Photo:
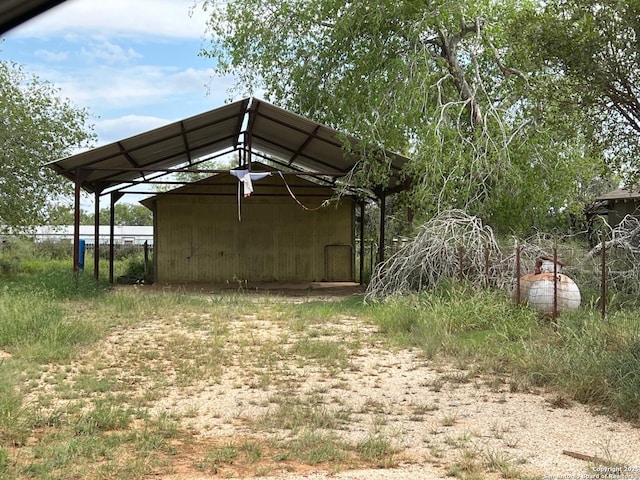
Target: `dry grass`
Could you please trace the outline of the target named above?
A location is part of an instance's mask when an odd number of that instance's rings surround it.
[[[456,367],[415,350],[391,346],[355,299],[318,301],[309,298],[294,304],[281,297],[245,295],[221,296],[151,292],[134,288],[113,291],[102,301],[65,303],[67,317],[108,323],[109,333],[90,346],[80,348],[69,361],[24,364],[12,357],[4,362],[24,371],[15,385],[19,390],[16,424],[7,426],[0,451],[0,471],[7,478],[135,478],[186,479],[207,476],[234,478],[270,475],[299,475],[317,471],[332,472],[368,468],[406,470],[425,479],[449,474],[465,478],[484,478],[496,474],[509,478],[575,471],[587,467],[578,460],[562,457],[563,440],[573,428],[581,444],[571,448],[601,455],[594,441],[607,436],[607,454],[629,464],[639,460],[624,448],[640,441],[640,434],[625,425],[597,417],[597,422],[578,406],[562,403],[559,397],[512,392],[507,381],[493,382],[469,365]],[[563,470],[550,471],[552,465],[562,465]]]

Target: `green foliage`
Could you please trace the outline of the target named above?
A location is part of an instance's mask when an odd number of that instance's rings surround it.
[[[93,435],[101,431],[108,431],[123,430],[127,428],[132,420],[132,409],[115,406],[107,402],[98,402],[92,410],[80,416],[74,427],[76,435]]]
[[[5,292],[23,295],[31,295],[45,300],[52,299],[62,300],[67,299],[77,299],[98,297],[106,291],[107,287],[105,283],[96,283],[92,275],[85,272],[80,273],[77,278],[73,275],[70,261],[48,261],[39,259],[19,260],[19,274],[4,285]]]
[[[130,256],[126,258],[125,265],[125,275],[134,275],[144,277],[145,270],[144,269],[144,259],[139,254],[135,256]]]
[[[66,260],[70,261],[73,257],[73,246],[71,242],[66,242],[45,240],[34,244],[33,247],[33,253],[35,257],[45,260]]]
[[[81,274],[75,279],[68,260],[51,260],[51,251],[27,241],[12,242],[11,249],[0,254],[0,278],[3,282],[0,292],[0,348],[21,359],[39,362],[55,362],[68,359],[80,345],[85,345],[95,340],[100,331],[99,326],[91,322],[80,319],[70,320],[60,301],[71,299],[89,299],[101,296],[106,288],[104,284],[96,283],[91,276]]]
[[[261,428],[265,426],[269,428],[287,429],[297,433],[303,431],[307,428],[322,429],[329,429],[337,426],[338,420],[334,414],[322,406],[302,404],[297,398],[287,398],[280,401],[276,409],[270,412],[259,421]]]
[[[0,258],[0,275],[7,277],[11,277],[18,273],[20,269],[20,262],[19,258],[14,256],[2,255]]]
[[[563,128],[581,127],[591,149],[606,153],[609,164],[629,180],[637,177],[640,167],[638,163],[639,153],[640,113],[636,107],[640,96],[639,84],[640,72],[637,67],[640,58],[637,46],[639,5],[635,2],[621,2],[614,0],[558,0],[540,3],[533,2],[515,16],[508,33],[519,57],[535,64],[548,83],[547,97],[567,110],[580,114],[580,125],[568,125]]]
[[[29,435],[28,415],[23,405],[23,401],[22,397],[14,388],[15,377],[11,377],[17,373],[0,364],[0,379],[2,382],[0,385],[0,445],[23,445]],[[0,473],[2,473],[2,462],[0,458]]]
[[[218,2],[206,0],[203,7],[211,13],[209,26],[212,42],[202,53],[214,59],[221,74],[234,73],[239,79],[238,90],[264,89],[270,99],[314,119],[364,139],[364,153],[383,147],[403,153],[413,158],[404,172],[411,181],[411,189],[399,201],[419,218],[457,207],[479,215],[495,229],[510,232],[526,232],[534,225],[543,228],[558,212],[581,213],[584,191],[601,170],[601,150],[588,148],[587,132],[581,125],[585,113],[577,107],[566,108],[572,91],[566,89],[556,96],[547,95],[553,73],[517,54],[509,28],[528,3],[475,1],[451,2],[340,1],[298,2],[290,0],[262,0]],[[388,166],[366,157],[355,179],[365,185],[384,185],[388,178]]]
[[[153,215],[151,211],[142,205],[138,204],[118,203],[114,207],[114,224],[119,225],[148,226],[153,224]],[[70,205],[58,204],[51,209],[48,223],[51,225],[72,225],[74,222],[74,207]],[[80,216],[80,223],[83,225],[91,225],[95,224],[95,217],[93,212],[89,213],[81,209]],[[100,219],[100,225],[110,225],[110,208],[104,208],[99,211]]]
[[[627,345],[624,345],[619,353],[614,359],[611,367],[609,371],[609,380],[608,384],[612,385],[611,391],[608,395],[611,397],[610,402],[615,411],[626,417],[630,412],[634,412],[634,416],[638,416],[638,411],[640,411],[640,342],[639,331],[636,336],[630,339]]]
[[[310,360],[314,360],[326,366],[339,367],[345,368],[348,363],[348,352],[342,343],[332,341],[314,340],[305,338],[296,342],[292,350],[295,354],[305,358],[305,363]]]
[[[198,465],[201,469],[210,471],[211,473],[215,474],[219,473],[220,469],[223,465],[230,465],[234,463],[238,457],[238,448],[233,445],[225,445],[211,448],[206,454],[204,458]]]
[[[526,388],[544,386],[552,388],[580,402],[601,406],[623,418],[638,421],[640,409],[640,359],[638,343],[640,328],[635,309],[618,311],[603,322],[598,312],[582,310],[567,312],[560,316],[558,332],[554,332],[549,321],[538,319],[533,311],[515,306],[503,293],[477,289],[454,282],[441,285],[429,292],[413,296],[393,298],[371,309],[371,313],[383,332],[399,343],[418,346],[430,357],[443,353],[454,357],[466,364],[472,363],[481,369],[509,374],[515,384]]]
[[[305,429],[300,435],[287,446],[293,457],[309,465],[315,465],[326,462],[337,462],[344,461],[347,456],[346,451],[347,447],[343,442],[336,438],[335,434],[330,433],[326,434],[319,431]]]
[[[10,291],[0,292],[0,348],[19,358],[40,362],[55,362],[71,358],[78,346],[94,341],[97,337],[99,330],[95,324],[76,319],[71,321],[65,317],[65,312],[54,298],[41,291],[39,293]]]
[[[77,109],[67,100],[61,99],[58,92],[51,84],[40,81],[37,77],[28,74],[17,64],[0,61],[0,148],[0,162],[3,172],[0,182],[0,225],[19,228],[43,223],[55,199],[70,192],[70,184],[49,168],[42,168],[44,164],[70,154],[73,149],[88,146],[93,139],[87,124],[89,116],[85,110]]]
[[[373,464],[377,467],[382,468],[391,468],[397,462],[393,459],[396,452],[396,450],[389,439],[379,435],[369,436],[357,445],[357,449],[362,459]]]
[[[8,469],[9,463],[9,456],[6,450],[1,448],[0,449],[0,475],[4,475]]]

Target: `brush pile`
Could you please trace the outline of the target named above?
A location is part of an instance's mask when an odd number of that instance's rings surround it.
[[[480,286],[485,285],[490,281],[500,283],[503,275],[496,275],[496,270],[502,262],[500,250],[491,228],[484,225],[479,218],[467,214],[460,210],[451,210],[437,216],[420,227],[419,232],[413,240],[376,268],[367,290],[367,299],[383,298],[393,294],[402,294],[418,291],[432,287],[443,278],[462,278]]]

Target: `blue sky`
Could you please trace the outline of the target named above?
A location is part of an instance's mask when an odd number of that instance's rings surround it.
[[[101,145],[223,105],[229,98],[229,91],[234,79],[213,77],[213,60],[198,56],[205,34],[206,15],[194,0],[69,0],[7,33],[0,47],[0,59],[21,63],[28,72],[59,87],[61,96],[68,98],[78,107],[87,108],[90,112]]]

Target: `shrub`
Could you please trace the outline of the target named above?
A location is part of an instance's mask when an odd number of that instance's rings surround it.
[[[67,241],[60,241],[44,240],[46,241],[35,243],[33,245],[34,256],[41,259],[62,260],[71,260],[73,255],[73,244]]]
[[[21,271],[21,267],[19,258],[14,256],[4,255],[0,255],[0,275],[8,277],[12,277]]]

